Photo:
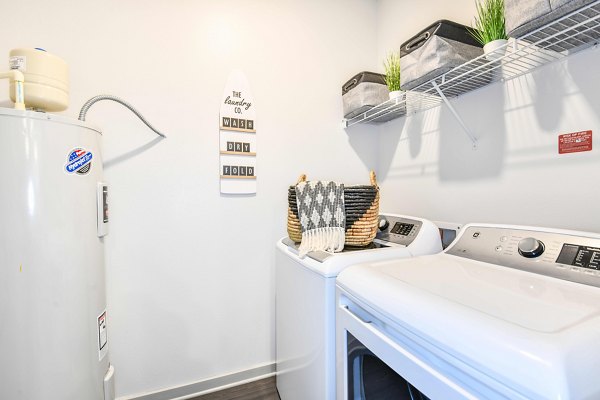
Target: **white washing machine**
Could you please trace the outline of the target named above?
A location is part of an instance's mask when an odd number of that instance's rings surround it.
[[[580,232],[516,226],[475,224],[465,226],[457,240],[444,253],[410,259],[368,263],[346,269],[337,278],[336,312],[338,372],[337,377],[338,399],[377,399],[383,391],[391,398],[446,399],[600,399],[598,372],[600,351],[600,235]]]
[[[434,223],[420,218],[395,215],[381,215],[380,220],[380,229],[372,247],[353,249],[346,248],[342,253],[311,252],[303,259],[299,258],[296,244],[287,237],[277,242],[276,263],[276,304],[277,388],[282,400],[331,400],[335,398],[335,280],[340,271],[352,264],[395,258],[403,258],[440,252],[442,248],[439,229]]]

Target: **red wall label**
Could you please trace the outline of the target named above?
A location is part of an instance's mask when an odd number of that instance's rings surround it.
[[[584,131],[560,135],[559,134],[558,141],[558,146],[559,154],[575,153],[577,152],[592,151],[592,130],[587,130],[589,131]]]

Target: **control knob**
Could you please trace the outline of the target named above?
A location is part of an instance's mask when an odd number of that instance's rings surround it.
[[[545,248],[544,243],[537,239],[530,237],[523,239],[519,241],[518,246],[518,250],[520,254],[524,257],[529,258],[534,258],[540,256],[544,252]]]
[[[385,217],[381,217],[379,220],[379,229],[380,231],[384,231],[389,227],[389,223]]]

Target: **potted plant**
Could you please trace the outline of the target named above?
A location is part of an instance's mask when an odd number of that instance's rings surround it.
[[[390,52],[384,61],[385,75],[385,82],[387,86],[390,93],[389,94],[390,99],[394,99],[400,97],[402,93],[400,90],[400,57],[398,52]]]
[[[474,20],[473,29],[469,30],[470,34],[482,45],[487,59],[493,61],[503,56],[498,49],[506,45],[507,41],[507,36],[505,30],[504,5],[504,0],[481,0],[476,3],[477,15]]]

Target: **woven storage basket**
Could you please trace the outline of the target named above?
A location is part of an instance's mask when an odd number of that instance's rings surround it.
[[[372,243],[377,233],[379,212],[379,189],[374,171],[370,171],[370,177],[371,185],[347,186],[344,187],[344,198],[346,217],[346,228],[345,245],[350,246],[367,246]],[[299,221],[297,204],[295,186],[290,186],[288,192],[288,217],[287,228],[289,237],[295,242],[301,242],[302,236],[301,226]],[[297,183],[306,181],[306,175],[301,175]]]

